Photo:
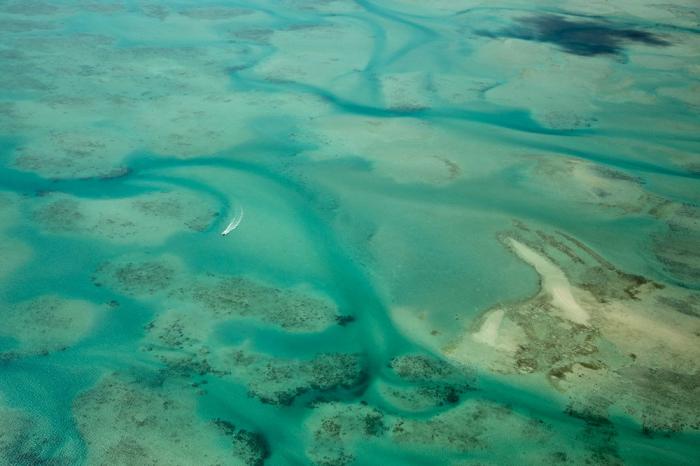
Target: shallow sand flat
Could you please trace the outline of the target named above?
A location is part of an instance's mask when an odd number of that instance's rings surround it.
[[[276,121],[263,121],[258,124],[260,130],[266,132],[260,142],[238,153],[207,157],[202,160],[189,160],[182,166],[166,157],[147,161],[145,169],[150,173],[167,175],[171,188],[177,190],[183,185],[204,188],[207,199],[217,203],[218,209],[215,221],[216,235],[202,236],[196,246],[202,247],[203,259],[210,261],[207,272],[216,271],[226,276],[233,272],[245,274],[268,276],[281,284],[293,285],[314,282],[327,283],[328,260],[336,252],[326,247],[331,241],[325,215],[337,207],[333,194],[317,190],[303,169],[301,174],[286,158],[274,153],[267,153],[267,144],[284,137],[292,128]],[[237,229],[226,237],[219,236],[239,210],[245,210],[245,216]],[[179,248],[180,252],[193,247],[193,243],[183,242]],[[310,197],[318,202],[309,202]]]
[[[614,304],[605,308],[605,318],[610,322],[600,328],[605,337],[629,354],[634,354],[641,364],[649,367],[670,369],[690,373],[695,372],[695,360],[700,354],[697,343],[697,333],[700,326],[696,318],[676,312],[667,312],[663,319],[659,319],[658,312],[650,312],[650,306],[639,305],[635,303],[627,308]]]
[[[270,40],[270,45],[275,48],[276,53],[255,67],[254,72],[271,81],[300,81],[312,85],[323,85],[333,79],[342,86],[343,80],[352,83],[352,71],[348,74],[348,70],[356,70],[356,74],[365,67],[370,59],[371,43],[371,28],[358,27],[358,22],[351,19],[339,18],[325,22],[326,24],[275,31]],[[303,65],[310,60],[320,64],[313,70]]]
[[[479,329],[480,330],[472,335],[474,339],[490,346],[497,347],[497,342],[499,329],[504,315],[504,310],[500,309],[496,309],[489,313]]]
[[[340,465],[692,465],[699,454],[698,378],[700,303],[697,74],[700,69],[700,14],[695,1],[465,0],[237,0],[121,1],[8,0],[0,3],[0,320],[0,462],[10,465]],[[225,237],[220,233],[243,210],[243,221]]]
[[[26,263],[31,259],[33,252],[32,248],[24,241],[6,234],[5,236],[4,231],[13,229],[22,224],[22,218],[18,206],[20,199],[19,197],[10,193],[0,192],[0,288],[2,285],[2,279],[11,275],[12,272],[22,265]]]
[[[64,350],[89,334],[97,319],[98,313],[93,303],[82,300],[66,299],[59,296],[43,296],[38,298],[14,304],[4,304],[3,318],[4,324],[0,332],[3,337],[11,339],[17,342],[17,346],[10,349],[6,354],[32,355],[41,354],[46,354],[56,351]]]
[[[472,369],[456,366],[438,357],[432,355],[420,353],[410,353],[394,357],[389,364],[392,376],[379,383],[373,388],[382,401],[381,406],[389,405],[394,409],[410,416],[416,413],[426,414],[442,411],[458,404],[461,400],[470,396],[479,389],[477,374]]]
[[[143,298],[155,295],[160,298],[173,287],[173,282],[182,277],[184,266],[180,257],[172,254],[157,256],[137,254],[132,254],[115,258],[100,265],[91,278],[95,286],[111,288],[123,295]]]
[[[35,211],[35,218],[38,222],[39,226],[51,233],[60,234],[86,235],[117,243],[135,243],[158,244],[174,234],[182,232],[194,232],[207,230],[217,213],[206,200],[192,193],[185,191],[178,192],[158,192],[133,198],[117,199],[84,199],[58,194],[51,194],[44,199]]]
[[[623,412],[653,429],[682,430],[696,425],[697,413],[693,402],[694,390],[687,384],[667,385],[665,377],[693,380],[696,376],[697,340],[700,323],[696,317],[679,312],[668,304],[677,302],[671,297],[682,291],[617,271],[578,244],[527,229],[523,224],[517,234],[522,241],[509,238],[505,241],[519,257],[533,265],[541,278],[541,291],[528,300],[489,311],[476,327],[455,343],[444,348],[445,354],[456,361],[472,365],[483,365],[503,374],[543,374],[554,389],[575,405],[586,406],[599,412]],[[576,280],[580,302],[552,298],[551,276],[566,284],[565,298],[573,299],[571,280]],[[639,384],[639,377],[649,377],[656,372],[667,375]],[[586,273],[585,268],[597,263],[596,277]],[[557,257],[558,263],[566,267],[567,275],[552,262]],[[521,243],[526,240],[532,245],[537,244],[539,252]],[[578,320],[577,310],[585,312],[586,320]],[[619,295],[612,290],[620,286],[625,292]],[[665,415],[658,411],[657,404],[665,407]],[[554,315],[541,315],[549,309]],[[511,341],[511,347],[506,346],[502,341]]]
[[[92,389],[76,398],[73,409],[78,427],[83,434],[87,447],[87,463],[92,464],[160,464],[185,465],[195,464],[210,465],[262,465],[266,455],[264,443],[255,442],[255,435],[239,429],[225,420],[199,418],[196,413],[195,400],[190,393],[170,390],[163,387],[150,387],[114,373],[105,377]]]
[[[527,181],[528,188],[545,195],[556,195],[564,197],[568,202],[576,203],[581,209],[592,208],[598,210],[602,207],[613,218],[619,218],[620,214],[637,214],[648,210],[662,200],[645,191],[641,183],[641,179],[627,174],[613,167],[604,167],[579,159],[572,159],[556,154],[546,155],[532,154],[531,176],[536,182]]]
[[[48,137],[40,138],[33,138],[26,144],[18,147],[15,152],[14,165],[21,170],[34,172],[48,178],[75,178],[108,177],[120,171],[124,166],[121,159],[135,148],[116,131],[111,131],[96,128],[91,131],[56,131]]]
[[[314,146],[307,153],[316,160],[332,160],[340,156],[354,156],[358,153],[371,164],[373,172],[401,184],[419,183],[428,185],[447,186],[461,180],[488,176],[501,169],[507,161],[518,162],[511,149],[505,149],[490,138],[492,133],[486,126],[475,129],[467,127],[445,127],[420,118],[391,119],[343,114],[322,118],[301,137]],[[464,139],[464,132],[469,132],[471,137]]]
[[[213,332],[218,325],[247,319],[295,333],[319,332],[342,321],[336,304],[327,296],[309,286],[281,287],[246,276],[227,275],[195,274],[186,269],[181,257],[171,254],[162,256],[142,255],[130,255],[118,257],[100,265],[92,276],[93,286],[111,289],[124,296],[141,300],[155,306],[160,312],[151,324],[151,328],[169,328],[176,324],[190,332],[196,329],[204,335]]]
[[[0,256],[2,259],[0,262],[0,278],[8,277],[12,272],[31,258],[32,254],[31,248],[24,242],[0,236]]]
[[[559,421],[548,422],[541,420],[534,421],[504,406],[483,400],[472,400],[428,418],[417,419],[386,414],[371,407],[357,404],[327,403],[318,406],[306,422],[307,435],[310,440],[308,455],[318,463],[326,462],[339,465],[368,462],[372,455],[383,455],[397,447],[410,452],[423,462],[438,462],[446,464],[502,464],[515,454],[526,463],[550,462],[554,464],[584,464],[588,462],[603,464],[623,464],[612,426],[607,424],[598,429],[580,420],[567,428]],[[577,435],[575,431],[586,439],[573,445],[565,440],[567,435]]]
[[[37,416],[33,416],[24,410],[11,407],[4,399],[0,398],[0,450],[0,463],[5,464],[38,464],[45,463],[59,465],[68,465],[80,461],[80,446],[68,439],[62,447],[53,451],[50,445],[62,442],[58,435],[52,431],[50,425],[43,419]]]
[[[531,249],[516,240],[511,239],[511,244],[515,252],[524,260],[534,267],[542,279],[542,290],[550,296],[554,307],[563,313],[565,317],[575,323],[583,325],[587,325],[590,318],[589,314],[578,303],[572,294],[572,288],[563,272],[545,258],[539,255]]]

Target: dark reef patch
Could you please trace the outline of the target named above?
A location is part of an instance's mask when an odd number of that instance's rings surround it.
[[[658,302],[683,314],[695,317],[700,317],[700,295],[690,295],[682,299],[664,296],[657,298]]]
[[[655,34],[645,31],[616,27],[608,22],[600,21],[577,21],[556,15],[542,15],[518,19],[518,26],[494,33],[487,33],[483,35],[515,38],[530,41],[544,42],[554,44],[567,53],[582,56],[616,55],[621,53],[626,43],[636,43],[653,46],[669,46],[669,42]]]
[[[564,411],[571,417],[582,420],[586,426],[584,430],[581,434],[580,439],[586,445],[589,452],[586,458],[586,463],[599,465],[622,466],[624,463],[619,453],[616,439],[618,435],[613,423],[606,417],[586,409],[580,410],[570,406]]]
[[[102,264],[91,278],[94,285],[100,287],[105,283],[128,295],[152,295],[164,290],[169,286],[176,274],[175,268],[167,262],[155,260],[114,262]]]
[[[62,439],[57,435],[48,430],[48,426],[45,421],[26,412],[6,407],[0,399],[0,464],[5,465],[32,466],[36,465],[47,466],[66,466],[77,463],[78,459],[75,455],[66,451],[52,452],[60,443]]]
[[[355,321],[356,319],[354,316],[350,315],[340,315],[336,316],[336,321],[339,325],[344,327],[351,323]]]
[[[242,381],[247,385],[249,396],[254,397],[264,404],[287,406],[293,404],[296,398],[308,392],[322,393],[330,395],[339,390],[363,391],[368,381],[367,372],[363,358],[358,354],[332,353],[320,353],[311,360],[295,360],[275,358],[260,354],[237,350],[231,354],[225,367],[236,379]]]
[[[262,434],[241,429],[237,429],[233,423],[218,418],[212,422],[220,429],[222,433],[231,438],[233,443],[234,449],[238,457],[242,458],[246,465],[253,466],[262,466],[270,455],[270,448],[268,442]]]
[[[408,382],[411,387],[387,387],[385,395],[389,396],[394,402],[417,410],[430,409],[435,407],[453,405],[459,402],[461,395],[469,391],[476,390],[476,374],[470,370],[459,369],[442,360],[430,356],[419,354],[408,354],[393,358],[388,365],[403,382]]]

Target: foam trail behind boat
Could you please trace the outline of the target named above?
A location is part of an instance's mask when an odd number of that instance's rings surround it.
[[[233,219],[228,225],[222,232],[221,235],[224,236],[228,235],[231,231],[235,230],[240,224],[243,218],[244,212],[242,206],[238,211],[236,215]]]

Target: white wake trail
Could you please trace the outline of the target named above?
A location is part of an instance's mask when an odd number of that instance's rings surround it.
[[[241,207],[236,215],[233,219],[228,225],[221,233],[222,237],[227,235],[232,231],[236,229],[240,224],[243,218],[244,214],[243,208]]]

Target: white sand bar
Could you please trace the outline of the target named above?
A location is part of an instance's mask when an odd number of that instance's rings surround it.
[[[478,341],[493,347],[497,347],[496,340],[497,342],[498,333],[504,314],[503,309],[496,309],[490,313],[485,319],[480,328],[479,331],[473,334],[473,338]]]
[[[551,298],[552,305],[563,312],[564,317],[576,323],[583,325],[588,325],[590,318],[589,313],[580,306],[573,297],[572,288],[565,274],[555,265],[546,258],[525,245],[510,237],[510,242],[513,249],[519,257],[533,267],[541,277],[543,291],[548,294]]]

